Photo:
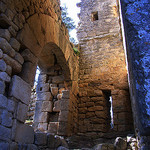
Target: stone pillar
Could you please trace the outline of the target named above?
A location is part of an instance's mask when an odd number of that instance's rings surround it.
[[[149,105],[150,97],[150,72],[149,68],[150,64],[150,43],[149,45],[150,37],[150,33],[149,35],[150,28],[149,24],[150,20],[149,15],[150,11],[149,7],[150,7],[149,1],[148,0],[132,1],[121,0],[122,11],[124,27],[126,43],[126,48],[128,64],[130,90],[132,102],[132,107],[134,114],[134,119],[135,131],[138,132],[139,137],[140,136],[146,136],[143,138],[141,143],[146,143],[145,146],[141,144],[141,149],[150,149],[149,145],[150,141],[148,136],[148,138],[145,137],[150,134],[150,123],[149,119],[150,115],[150,103]]]

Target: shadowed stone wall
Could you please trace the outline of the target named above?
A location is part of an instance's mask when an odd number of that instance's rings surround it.
[[[76,124],[77,124],[77,96],[78,64],[78,59],[75,54],[69,40],[68,32],[61,20],[61,14],[59,1],[55,0],[23,0],[2,0],[0,3],[0,148],[5,149],[17,149],[16,147],[20,142],[20,149],[25,147],[21,144],[29,144],[29,145],[24,146],[33,149],[37,146],[33,145],[34,141],[34,133],[32,128],[24,124],[25,120],[26,120],[29,102],[31,95],[31,87],[33,86],[36,69],[38,65],[42,71],[41,73],[47,75],[52,67],[56,68],[55,63],[61,67],[59,75],[63,71],[63,80],[69,83],[68,91],[64,91],[63,97],[64,97],[63,101],[67,101],[66,106],[68,103],[67,115],[60,111],[61,115],[66,115],[65,125],[61,126],[65,129],[65,136],[76,132],[77,128]],[[49,96],[42,95],[41,99],[43,106],[41,104],[40,109],[43,109],[44,113],[48,110],[51,102],[50,99],[50,93]],[[41,114],[39,114],[37,118],[41,119]],[[42,123],[46,123],[43,120]],[[57,63],[55,62],[57,58]],[[45,90],[44,92],[49,92]]]
[[[78,29],[78,35],[80,47],[80,56],[79,91],[80,100],[79,103],[79,130],[82,134],[86,134],[90,136],[95,135],[103,137],[107,133],[116,132],[112,135],[115,135],[121,133],[123,134],[129,131],[133,130],[132,118],[132,114],[130,101],[128,88],[127,73],[125,61],[125,56],[123,46],[121,31],[119,12],[118,8],[118,4],[116,0],[107,0],[103,1],[99,0],[91,1],[93,0],[83,0],[77,5],[82,9],[79,15],[80,21]],[[112,129],[110,125],[111,121],[110,112],[110,107],[111,105],[109,101],[111,95],[112,97],[113,117],[113,121],[114,125]]]

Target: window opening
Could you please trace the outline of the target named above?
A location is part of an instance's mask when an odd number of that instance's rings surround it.
[[[105,90],[103,91],[104,95],[105,98],[107,102],[106,106],[107,104],[108,113],[109,111],[108,121],[112,130],[113,126],[114,127],[113,113],[113,107],[112,103],[113,101],[112,97],[111,92],[110,90]]]
[[[94,21],[98,20],[98,10],[97,12],[93,12],[92,15],[92,21]]]

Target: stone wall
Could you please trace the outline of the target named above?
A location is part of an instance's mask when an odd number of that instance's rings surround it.
[[[34,144],[34,132],[29,132],[33,129],[26,125],[24,123],[27,117],[28,106],[31,95],[31,87],[33,86],[36,69],[38,64],[42,70],[46,72],[49,70],[55,61],[54,56],[57,58],[58,62],[62,69],[64,73],[64,80],[70,82],[70,91],[75,94],[76,94],[73,86],[77,84],[78,74],[78,59],[75,54],[69,40],[68,32],[61,20],[61,13],[59,3],[59,1],[55,0],[33,0],[35,1],[29,0],[2,0],[0,3],[0,147],[4,147],[4,149],[16,149],[12,147],[10,147],[19,143],[26,144]],[[74,131],[72,129],[76,128],[72,118],[64,123],[68,124],[71,122],[70,128],[67,128],[68,133],[66,134],[70,134]],[[70,104],[71,103],[77,103],[77,99],[73,100],[69,96],[64,100],[68,100]],[[74,110],[72,108],[74,106],[76,110],[76,105],[69,108],[69,115],[72,115],[70,110]],[[30,139],[30,136],[33,139],[30,141],[26,141],[26,137]],[[26,129],[23,135],[22,133],[22,129]],[[43,110],[46,111],[47,107]],[[19,141],[21,137],[22,141]]]
[[[102,136],[107,135],[103,133],[110,133],[115,131],[114,135],[121,133],[125,133],[133,130],[132,115],[131,107],[128,88],[127,73],[125,61],[125,56],[124,52],[121,32],[120,19],[118,7],[118,4],[116,0],[107,0],[103,1],[99,0],[91,1],[93,0],[83,0],[77,5],[82,9],[79,15],[80,21],[78,29],[78,35],[80,47],[80,57],[79,90],[79,94],[80,98],[79,105],[79,131],[83,134]],[[112,99],[113,115],[113,121],[114,125],[112,129],[110,125],[111,121],[110,112],[110,107],[111,105],[109,101],[111,95]]]

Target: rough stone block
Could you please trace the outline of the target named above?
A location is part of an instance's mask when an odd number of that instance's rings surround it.
[[[51,101],[52,99],[53,98],[51,93],[49,92],[43,92],[41,93],[37,93],[37,100],[42,101]]]
[[[61,108],[60,110],[61,101],[59,100],[54,102],[54,106],[53,111],[56,112],[60,112]]]
[[[7,108],[8,111],[14,113],[15,110],[17,106],[17,102],[11,99],[8,99],[8,103]]]
[[[9,29],[0,29],[0,37],[5,38],[8,42],[10,39],[10,34],[8,30]]]
[[[66,86],[63,84],[59,84],[59,88],[64,88]]]
[[[49,83],[46,83],[42,85],[42,91],[44,92],[48,92],[49,90]]]
[[[25,62],[22,67],[22,72],[21,70],[20,76],[21,78],[32,86],[34,85],[34,81],[36,72],[37,65],[35,64],[30,63],[32,62]]]
[[[43,132],[47,130],[48,124],[49,123],[39,123],[37,129],[38,127],[38,130]]]
[[[47,143],[47,134],[45,133],[35,133],[35,144],[38,145],[46,145]]]
[[[4,53],[3,58],[7,65],[11,66],[12,68],[13,73],[20,73],[22,69],[22,65],[15,60],[10,57],[6,54],[5,55]]]
[[[10,22],[6,15],[2,13],[0,15],[0,27],[2,27],[4,29],[8,28],[10,26]]]
[[[7,108],[7,104],[8,100],[7,99],[4,95],[0,94],[0,108]]]
[[[25,121],[27,117],[28,106],[20,102],[19,101],[17,112],[17,119],[22,122],[26,122]]]
[[[57,84],[50,84],[50,88],[55,87],[57,87]]]
[[[11,129],[9,128],[3,127],[5,126],[0,125],[0,140],[4,140],[9,141],[9,140],[11,137]]]
[[[58,133],[56,134],[61,135],[67,135],[68,131],[68,126],[66,122],[59,122],[59,124]]]
[[[3,39],[5,38],[0,38],[0,47],[3,51],[3,52],[7,54],[11,57],[14,57],[15,55],[15,51],[10,45],[7,41],[8,40]]]
[[[52,83],[57,84],[65,83],[64,82],[64,76],[62,75],[60,76],[56,76],[52,78]]]
[[[14,142],[15,139],[17,127],[20,125],[20,122],[15,119],[13,119],[13,124],[11,132],[11,138]]]
[[[0,142],[0,149],[3,150],[9,150],[9,143],[4,142]]]
[[[0,5],[0,12],[4,13],[7,7],[1,0]]]
[[[27,150],[38,150],[38,147],[36,145],[32,144],[28,144],[27,146]]]
[[[66,91],[62,91],[63,96],[61,97],[64,99],[69,99],[70,95],[70,91],[64,90]]]
[[[0,79],[6,82],[10,82],[11,79],[6,72],[0,72]]]
[[[11,42],[9,42],[13,49],[16,49],[14,50],[19,51],[20,47],[20,43],[14,38],[11,38],[10,41]]]
[[[50,90],[49,83],[43,83],[39,82],[37,86],[37,90],[36,88],[37,92],[49,92]]]
[[[50,133],[57,134],[59,123],[60,122],[50,122],[48,126],[48,130]]]
[[[60,146],[56,149],[59,150],[70,150],[68,148],[61,146]]]
[[[29,49],[25,49],[21,54],[24,59],[26,62],[30,62],[34,64],[37,62],[37,57],[31,53]]]
[[[6,72],[10,77],[12,74],[12,67],[8,65],[7,64]]]
[[[49,142],[47,144],[50,149],[54,149],[62,145],[60,144],[62,143],[60,139],[61,138],[58,138],[51,134],[48,134],[47,138],[48,138],[47,142]]]
[[[33,144],[34,140],[34,132],[33,128],[25,124],[20,124],[17,128],[15,140],[16,142],[24,144]]]
[[[13,120],[12,119],[13,116],[12,113],[11,113],[6,110],[4,110],[1,116],[2,118],[2,123],[0,123],[4,126],[8,127],[12,127]]]
[[[22,56],[17,52],[15,52],[15,54],[14,59],[20,63],[22,65],[24,62],[24,60]]]
[[[3,52],[0,48],[0,58],[4,57],[3,56]]]
[[[8,29],[10,33],[13,37],[16,37],[17,33],[14,27],[12,26],[11,25]]]
[[[46,83],[47,79],[47,75],[45,73],[44,75],[40,74],[38,78],[38,82]]]
[[[51,92],[53,96],[56,96],[58,93],[58,87],[51,87]]]
[[[7,9],[5,13],[8,18],[8,19],[12,21],[15,14],[9,9]]]
[[[42,107],[42,101],[37,101],[36,104],[35,109],[34,122],[38,122],[39,116],[40,112],[41,114],[42,109],[41,105]]]
[[[52,112],[53,111],[52,107],[53,105],[52,101],[43,101],[42,107],[42,111],[45,112]]]
[[[36,103],[35,111],[34,122],[42,122],[40,123],[44,122],[43,123],[47,122],[48,113],[46,112],[42,112],[42,107],[41,107],[43,102],[36,102]]]
[[[13,141],[10,145],[10,150],[17,150],[18,148],[18,144],[14,142]]]
[[[0,94],[4,94],[5,90],[5,83],[2,81],[0,81]]]
[[[69,99],[63,99],[61,100],[60,101],[60,109],[61,111],[65,111],[69,109]]]
[[[0,60],[0,71],[5,72],[6,70],[7,65],[6,64],[4,61],[5,60]]]
[[[61,111],[59,114],[59,118],[57,119],[61,122],[62,121],[66,122],[65,121],[67,122],[68,120],[68,111]]]
[[[20,100],[24,103],[28,105],[29,103],[30,98],[31,94],[31,89],[30,85],[23,80],[19,77],[15,75],[14,75],[12,79],[12,80],[9,91],[10,91],[10,95],[9,93],[10,96],[14,96],[15,98]]]

